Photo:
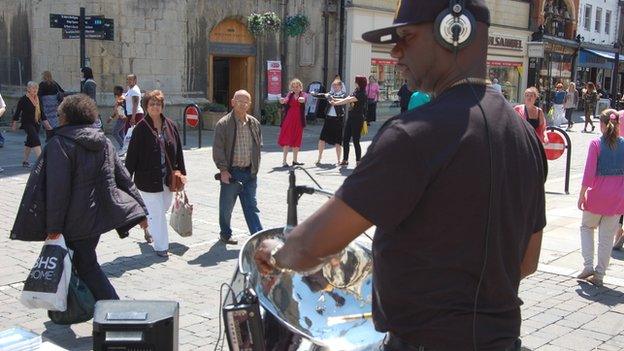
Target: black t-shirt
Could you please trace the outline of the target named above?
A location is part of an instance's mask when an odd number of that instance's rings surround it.
[[[350,95],[357,98],[357,101],[353,103],[353,107],[349,112],[349,119],[355,118],[358,120],[363,120],[366,113],[367,105],[368,105],[366,91],[357,89]]]
[[[482,114],[468,85],[460,85],[445,92],[432,102],[389,120],[376,136],[361,163],[338,191],[337,196],[377,227],[373,245],[374,263],[374,283],[373,314],[377,331],[392,332],[413,344],[437,350],[472,350],[473,307],[476,289],[483,263],[490,185],[489,151]],[[474,86],[487,117],[493,154],[494,188],[487,266],[480,292],[477,313],[477,341],[479,350],[500,350],[510,345],[519,336],[521,319],[518,294],[520,267],[530,236],[546,226],[544,183],[546,175],[546,163],[543,148],[531,126],[517,115],[501,94],[490,88]]]
[[[41,96],[52,95],[56,95],[60,92],[64,92],[64,90],[54,81],[53,81],[49,83],[45,82],[40,82],[39,85],[38,95]]]

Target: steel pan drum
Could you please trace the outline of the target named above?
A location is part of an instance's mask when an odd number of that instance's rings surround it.
[[[273,315],[289,329],[316,344],[330,350],[373,350],[382,342],[384,335],[375,331],[370,314],[372,305],[372,253],[368,247],[356,242],[352,243],[339,255],[328,263],[317,273],[306,275],[295,273],[285,273],[268,276],[260,276],[253,257],[261,241],[265,239],[275,239],[284,241],[283,227],[259,232],[250,238],[245,244],[239,255],[239,273],[246,274],[250,286],[254,288],[264,309]]]

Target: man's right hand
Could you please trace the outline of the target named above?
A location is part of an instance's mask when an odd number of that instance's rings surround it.
[[[221,174],[221,179],[219,180],[225,184],[230,184],[230,181],[231,175],[227,170],[223,170],[219,173]]]

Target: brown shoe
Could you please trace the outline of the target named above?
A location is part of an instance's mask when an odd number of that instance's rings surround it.
[[[597,287],[602,287],[603,285],[603,279],[601,278],[599,278],[595,275],[593,275],[589,277],[585,280]]]
[[[585,268],[577,277],[577,279],[582,279],[582,280],[586,279],[595,274],[594,270],[590,268]]]
[[[222,243],[232,245],[237,245],[238,243],[238,241],[231,238],[225,238],[221,237],[220,240]]]

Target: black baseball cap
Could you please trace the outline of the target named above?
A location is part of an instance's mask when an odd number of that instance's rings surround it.
[[[403,26],[430,22],[434,22],[439,14],[445,9],[449,8],[449,0],[399,0],[398,2],[394,20],[392,26],[367,32],[361,36],[365,41],[373,43],[396,43],[399,39],[395,29]],[[490,12],[484,0],[464,0],[465,8],[474,16],[476,21],[490,25]]]

